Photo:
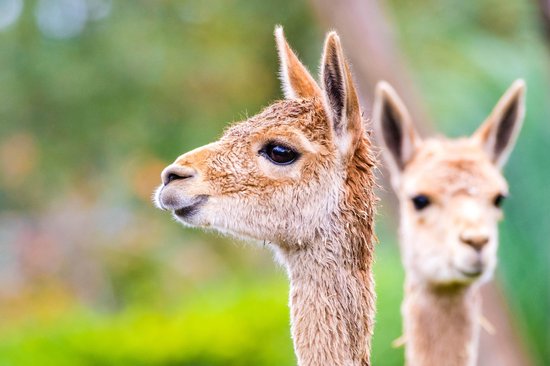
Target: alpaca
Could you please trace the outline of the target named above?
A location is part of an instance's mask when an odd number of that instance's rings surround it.
[[[400,202],[400,244],[403,264],[405,268],[405,298],[402,305],[406,361],[407,365],[447,365],[452,366],[475,365],[477,354],[480,317],[480,285],[490,279],[496,266],[498,241],[497,224],[502,215],[500,206],[508,193],[507,184],[501,173],[501,169],[507,160],[521,127],[524,114],[525,83],[517,79],[500,100],[488,118],[471,137],[456,139],[434,138],[422,140],[415,129],[407,109],[389,84],[381,81],[377,86],[373,116],[377,141],[383,150],[383,156],[389,170],[392,184]]]
[[[238,237],[269,242],[279,260],[286,267],[290,282],[291,333],[299,365],[369,365],[375,298],[371,267],[374,240],[373,223],[375,205],[373,169],[374,165],[370,142],[364,130],[358,96],[336,32],[327,33],[322,61],[319,86],[288,45],[281,27],[276,27],[275,35],[281,67],[281,76],[285,98],[267,107],[257,115],[230,127],[218,141],[199,148],[180,156],[161,173],[162,183],[156,193],[156,203],[159,208],[170,211],[177,220],[190,227],[209,228]]]

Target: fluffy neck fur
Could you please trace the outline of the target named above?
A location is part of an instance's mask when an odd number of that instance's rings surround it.
[[[479,333],[478,319],[480,314],[481,304],[477,287],[467,286],[459,286],[439,288],[428,287],[424,284],[415,283],[412,279],[406,278],[405,297],[402,308],[406,343],[406,365],[411,366],[434,366],[438,365],[459,366],[475,366]]]
[[[373,193],[372,161],[366,149],[360,148],[350,165],[346,186],[345,196],[338,213],[334,214],[325,230],[320,230],[316,239],[298,249],[286,249],[281,253],[288,270],[291,284],[290,299],[292,326],[292,333],[299,366],[331,365],[358,366],[370,366],[370,347],[374,320],[375,302],[374,285],[371,272],[374,236],[373,231],[373,223],[375,199]]]

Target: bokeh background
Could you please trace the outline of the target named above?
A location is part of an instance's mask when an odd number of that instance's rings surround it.
[[[526,123],[505,172],[511,188],[501,229],[500,261],[494,293],[498,294],[484,312],[505,314],[495,321],[497,346],[481,350],[487,354],[515,352],[521,364],[550,365],[550,62],[547,1],[483,0],[457,2],[449,0],[330,1],[160,0],[0,0],[0,365],[295,365],[289,331],[286,276],[266,248],[181,227],[150,203],[161,169],[181,153],[216,139],[227,124],[258,112],[271,101],[281,98],[276,53],[272,34],[275,23],[284,25],[288,39],[311,70],[317,70],[325,31],[336,28],[341,34],[362,91],[367,116],[374,82],[383,78],[393,82],[409,104],[423,131],[437,130],[455,136],[473,133],[514,78],[525,77],[528,87]],[[383,197],[377,220],[378,243],[375,270],[379,307],[372,354],[376,365],[402,365],[403,351],[390,345],[401,333],[400,307],[403,277],[396,242],[395,204],[389,189],[380,189]]]

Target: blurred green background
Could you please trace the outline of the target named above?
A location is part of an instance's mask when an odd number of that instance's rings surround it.
[[[311,70],[316,70],[326,26],[319,23],[309,2],[289,0],[269,1],[220,0],[197,1],[141,0],[0,0],[0,365],[295,365],[289,331],[286,276],[267,249],[181,227],[150,203],[161,169],[181,153],[216,139],[228,123],[256,113],[269,102],[282,97],[277,77],[278,65],[272,33],[275,24],[283,24],[290,42]],[[528,83],[527,116],[524,128],[505,172],[512,188],[501,232],[499,276],[519,335],[536,365],[550,365],[550,117],[550,55],[538,3],[518,0],[484,0],[461,2],[446,0],[390,0],[385,9],[403,55],[437,129],[454,136],[472,133],[514,78],[524,77]],[[401,335],[400,306],[403,276],[396,244],[396,221],[385,201],[376,222],[380,239],[376,255],[378,310],[373,349],[374,365],[402,365],[402,349],[393,349],[390,342]]]

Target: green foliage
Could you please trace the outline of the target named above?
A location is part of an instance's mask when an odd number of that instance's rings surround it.
[[[38,362],[43,365],[271,365],[292,365],[294,361],[288,327],[288,312],[286,304],[286,287],[279,282],[258,284],[228,284],[223,288],[219,286],[197,291],[193,297],[174,305],[172,310],[159,311],[158,309],[134,305],[114,314],[99,313],[77,307],[57,320],[38,325],[32,321],[0,339],[0,365],[34,365]]]
[[[190,295],[173,301],[168,306],[140,305],[138,300],[134,300],[133,304],[113,313],[77,307],[46,320],[34,317],[0,333],[0,365],[32,366],[39,362],[43,365],[209,365],[269,365],[278,366],[295,364],[289,329],[289,317],[287,303],[287,282],[282,274],[256,280],[249,274],[242,278],[207,284],[193,290]],[[378,296],[378,310],[373,359],[377,364],[397,365],[403,363],[402,351],[391,348],[392,341],[401,335],[399,308],[403,276],[395,246],[386,246],[379,248],[379,257],[375,268]]]

